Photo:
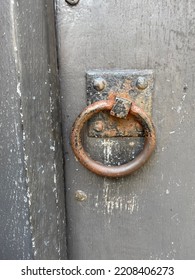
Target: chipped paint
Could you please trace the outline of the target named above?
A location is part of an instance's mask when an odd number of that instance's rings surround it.
[[[176,110],[178,114],[180,114],[182,110],[183,104],[186,98],[187,92],[188,91],[184,92],[184,93],[181,100],[179,105]]]
[[[184,86],[184,91],[180,101],[177,107],[172,107],[171,109],[177,112],[177,114],[181,114],[181,116],[179,122],[181,124],[183,123],[185,119],[185,115],[188,115],[188,112],[185,110],[183,110],[183,106],[186,99],[187,93],[187,89],[188,87],[186,83]],[[172,134],[176,132],[177,131],[173,131],[169,132],[169,134]],[[178,130],[182,129],[179,126]]]
[[[115,143],[116,142],[110,139],[105,139],[102,141],[103,149],[104,159],[104,163],[109,166],[112,160],[112,148]]]
[[[175,133],[175,131],[170,131],[169,133],[170,135]]]
[[[108,215],[114,215],[115,211],[121,212],[125,211],[131,214],[138,211],[139,207],[137,194],[129,192],[129,194],[121,194],[122,190],[118,184],[116,188],[112,188],[111,189],[109,180],[105,178],[104,180],[102,193],[98,195],[95,195],[92,199],[93,202],[94,200],[94,205],[98,212],[103,212],[103,214]]]
[[[19,96],[20,98],[21,96],[21,87],[20,89],[21,83],[19,81],[17,84],[17,92]]]
[[[166,193],[167,195],[171,193],[170,192],[167,188]]]

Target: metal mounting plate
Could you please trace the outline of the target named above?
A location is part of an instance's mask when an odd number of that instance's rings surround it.
[[[117,94],[118,97],[130,96],[134,100],[137,105],[144,109],[147,114],[151,116],[152,110],[152,97],[154,86],[154,79],[152,70],[96,70],[92,71],[87,71],[87,103],[88,105],[100,100],[107,99],[108,95],[113,92]],[[139,123],[129,114],[126,119],[117,118],[111,115],[107,112],[101,112],[92,118],[88,123],[88,133],[89,137],[128,137],[132,137],[143,136],[143,130]],[[101,83],[98,87],[98,80]]]

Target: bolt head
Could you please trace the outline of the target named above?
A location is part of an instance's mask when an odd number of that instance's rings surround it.
[[[73,5],[74,5],[78,4],[80,0],[65,0],[68,4]]]
[[[146,78],[144,77],[138,77],[136,84],[137,88],[143,90],[147,88],[148,86],[148,82]]]
[[[139,133],[143,131],[143,129],[140,123],[136,122],[135,127],[137,132]]]
[[[103,131],[104,127],[104,125],[102,121],[96,121],[94,126],[94,130],[97,132],[99,132]]]
[[[81,190],[77,190],[75,193],[75,196],[76,200],[80,201],[80,202],[88,200],[87,199],[87,194]]]
[[[106,82],[103,78],[99,77],[101,78],[96,78],[93,83],[94,88],[98,91],[101,91],[105,89],[106,85]]]

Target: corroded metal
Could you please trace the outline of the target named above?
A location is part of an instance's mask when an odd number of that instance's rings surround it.
[[[67,3],[73,6],[73,5],[77,5],[78,4],[80,0],[65,0]]]
[[[111,111],[110,110],[110,115],[114,116],[118,118],[121,118],[126,119],[130,110],[132,102],[131,101],[131,100],[123,98],[116,97],[115,103]]]
[[[131,102],[131,108],[129,114],[134,116],[143,129],[145,140],[144,147],[137,157],[128,163],[118,166],[107,166],[103,164],[92,159],[86,152],[83,147],[81,137],[81,132],[84,125],[88,120],[96,114],[102,111],[106,111],[110,112],[116,104],[116,94],[110,94],[107,100],[98,101],[86,107],[76,120],[73,126],[71,137],[71,142],[72,148],[77,158],[83,166],[98,175],[109,177],[119,177],[123,176],[128,175],[140,168],[150,157],[155,147],[156,142],[156,138],[155,129],[152,121],[150,117],[140,108],[133,102]],[[116,121],[119,118],[114,117]]]
[[[77,190],[75,193],[75,196],[76,200],[80,201],[81,202],[88,200],[87,199],[87,194],[81,190]]]
[[[100,70],[96,70],[92,71],[87,71],[87,101],[88,105],[101,100],[106,100],[109,94],[113,92],[116,93],[118,98],[130,98],[141,108],[150,116],[152,111],[152,96],[154,83],[153,74],[153,70],[108,70],[104,71]],[[123,137],[128,136],[132,137],[143,136],[143,129],[135,118],[135,117],[130,114],[126,115],[126,120],[122,118],[115,118],[107,112],[101,112],[94,116],[88,123],[88,135],[91,137]],[[102,121],[104,129],[101,131],[96,131],[95,126],[97,121]],[[105,87],[101,86],[101,92],[98,87],[94,88],[94,81],[104,81]]]

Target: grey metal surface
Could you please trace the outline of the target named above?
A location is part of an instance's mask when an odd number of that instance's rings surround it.
[[[23,0],[19,1],[2,1],[0,13],[1,59],[0,71],[1,87],[0,109],[1,119],[1,134],[0,149],[1,153],[0,168],[0,259],[57,259],[66,258],[65,217],[63,164],[60,122],[59,97],[58,88],[56,47],[53,2],[49,0],[39,1]]]
[[[194,34],[195,2],[191,0],[187,1],[160,1],[148,0],[100,1],[90,0],[80,1],[77,6],[71,7],[62,0],[56,0],[59,60],[60,67],[65,157],[68,235],[68,250],[70,259],[194,259],[195,255],[195,191],[194,187],[195,177],[194,169],[195,163],[194,127],[195,109],[194,93],[195,81],[195,38]],[[157,130],[157,150],[145,167],[129,177],[116,180],[101,178],[91,173],[85,169],[76,161],[70,148],[69,139],[72,124],[78,114],[86,105],[86,93],[85,72],[92,69],[154,69],[155,77],[155,91],[153,103],[153,117]],[[133,139],[118,140],[85,138],[91,156],[101,158],[103,162],[110,163],[120,149],[128,149]],[[87,200],[79,201],[75,199],[75,193],[78,189],[87,195]],[[128,153],[123,153],[122,160],[127,160]]]

